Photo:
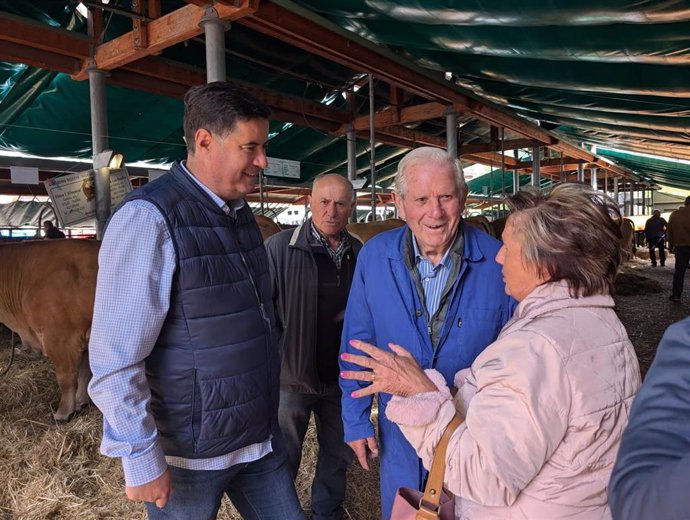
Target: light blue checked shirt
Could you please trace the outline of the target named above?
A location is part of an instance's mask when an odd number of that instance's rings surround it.
[[[452,258],[449,255],[450,248],[446,251],[441,260],[435,267],[431,261],[422,255],[419,249],[416,238],[412,235],[413,248],[416,268],[420,276],[422,286],[424,293],[425,305],[429,319],[431,319],[439,308],[441,298],[453,266]]]
[[[127,203],[112,217],[100,248],[98,277],[89,351],[93,376],[89,386],[89,395],[104,415],[104,429],[101,451],[104,455],[122,458],[126,484],[130,486],[142,485],[160,476],[169,465],[194,470],[217,470],[260,459],[271,451],[270,439],[218,457],[203,459],[187,459],[179,457],[166,457],[157,441],[157,427],[148,409],[151,396],[145,373],[145,360],[153,349],[168,311],[176,258],[171,238],[163,217],[156,207],[148,201],[136,200]],[[185,166],[185,170],[226,213],[231,214],[245,204],[242,200],[232,201],[229,206],[194,177]]]

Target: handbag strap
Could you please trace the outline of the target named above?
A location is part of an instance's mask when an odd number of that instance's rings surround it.
[[[456,414],[446,428],[435,450],[431,467],[423,497],[421,498],[417,514],[416,516],[417,520],[436,520],[439,518],[440,506],[443,490],[443,483],[446,463],[445,459],[448,443],[453,432],[462,424],[463,420],[460,416]]]

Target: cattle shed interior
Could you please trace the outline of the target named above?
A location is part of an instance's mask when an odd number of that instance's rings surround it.
[[[308,182],[320,173],[335,172],[359,181],[361,204],[388,205],[397,164],[409,148],[426,145],[455,149],[468,172],[481,171],[470,180],[470,207],[487,212],[519,184],[549,185],[564,180],[586,181],[610,193],[633,194],[622,203],[626,215],[647,215],[653,205],[653,193],[659,189],[690,190],[690,44],[690,11],[686,2],[614,0],[540,2],[536,1],[476,0],[217,0],[210,5],[207,0],[0,0],[0,191],[0,195],[46,195],[43,185],[12,184],[10,166],[38,166],[40,182],[66,172],[88,169],[93,152],[89,70],[105,76],[106,147],[124,154],[134,187],[147,182],[150,169],[186,156],[182,127],[183,95],[190,86],[207,82],[205,20],[210,16],[224,25],[221,53],[226,79],[242,86],[273,108],[268,155],[301,163],[299,178],[264,178],[261,190],[249,198],[269,213],[306,201]],[[16,152],[39,157],[16,157]]]

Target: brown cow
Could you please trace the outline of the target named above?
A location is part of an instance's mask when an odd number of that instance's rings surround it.
[[[0,245],[0,322],[19,334],[23,343],[33,350],[41,352],[53,362],[61,395],[59,407],[54,414],[55,421],[64,421],[88,403],[87,385],[90,377],[87,349],[92,319],[97,273],[99,243],[94,241],[70,240],[33,241],[21,243]]]
[[[382,232],[397,228],[402,226],[406,223],[402,220],[395,218],[394,219],[380,220],[363,223],[353,223],[347,224],[347,231],[364,243],[374,236]]]
[[[623,251],[624,261],[629,260],[635,256],[636,252],[636,246],[634,242],[635,228],[634,222],[630,219],[624,217],[621,222],[621,231],[622,235],[621,242],[621,247]]]
[[[494,229],[491,223],[488,218],[482,215],[478,215],[476,216],[472,216],[464,219],[465,223],[479,230],[484,232],[495,238]]]
[[[269,237],[281,231],[281,227],[274,221],[268,217],[261,215],[255,215],[255,218],[260,230],[263,240],[265,240]]]

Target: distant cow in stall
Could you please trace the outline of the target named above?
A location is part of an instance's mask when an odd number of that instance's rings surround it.
[[[634,241],[635,229],[634,222],[630,219],[624,217],[621,223],[621,234],[622,232],[621,245],[624,256],[624,261],[629,260],[635,256],[636,252],[636,246]]]
[[[372,221],[371,222],[353,223],[347,224],[347,231],[364,243],[374,236],[382,232],[397,228],[402,226],[406,223],[400,219],[394,218],[392,219]]]
[[[488,218],[482,215],[479,215],[470,217],[464,219],[465,223],[482,231],[493,237],[496,237],[494,229],[491,222]],[[498,238],[500,239],[500,235]]]
[[[90,376],[87,345],[89,341],[97,275],[99,243],[94,241],[64,240],[36,241],[0,245],[0,322],[19,334],[24,345],[47,356],[53,363],[60,392],[60,401],[57,411],[53,414],[56,421],[65,421],[89,402],[87,387]]]
[[[403,226],[406,223],[400,219],[395,218],[386,220],[361,223],[351,223],[347,225],[347,229],[351,234],[360,239],[363,243],[379,233]],[[489,220],[483,216],[475,216],[464,219],[467,224],[487,233],[494,237],[494,230]]]
[[[265,240],[271,236],[281,231],[281,227],[274,221],[268,217],[261,215],[255,215],[255,219],[259,227],[263,240]]]

